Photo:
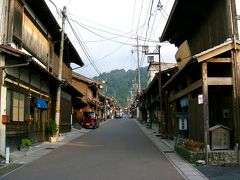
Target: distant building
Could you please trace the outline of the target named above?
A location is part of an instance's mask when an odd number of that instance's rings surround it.
[[[149,85],[155,76],[157,72],[158,74],[159,70],[159,62],[153,61],[151,62],[150,62],[147,70],[147,74],[148,78],[147,85]],[[161,62],[161,71],[164,71],[168,69],[172,68],[176,66],[176,63],[167,63]]]

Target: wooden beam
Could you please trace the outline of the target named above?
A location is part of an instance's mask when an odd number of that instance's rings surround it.
[[[198,54],[199,55],[195,55],[195,59],[196,58],[198,62],[202,62],[207,60],[218,55],[230,50],[233,49],[233,44],[231,40],[230,42],[224,43],[220,45],[213,48],[207,50],[203,52]]]
[[[208,85],[207,68],[207,63],[205,62],[203,63],[202,64],[202,78],[203,84],[202,88],[203,98],[203,113],[204,117],[203,121],[204,125],[204,140],[205,158],[205,162],[208,166],[208,153],[209,135],[209,109],[208,92]]]
[[[236,49],[239,50],[240,50],[240,41],[237,41],[236,45]]]
[[[208,77],[207,81],[208,85],[233,85],[233,82],[232,77]]]
[[[202,85],[202,80],[199,80],[190,85],[188,87],[177,93],[171,98],[170,97],[170,102],[175,100],[185,95],[186,95],[191,92],[198,88],[200,88]]]
[[[231,63],[232,61],[232,59],[230,58],[210,58],[212,59],[208,59],[207,62],[210,63]]]

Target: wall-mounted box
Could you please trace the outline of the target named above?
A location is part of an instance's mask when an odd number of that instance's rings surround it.
[[[2,122],[3,124],[7,124],[11,122],[10,121],[9,116],[5,115],[2,115]]]

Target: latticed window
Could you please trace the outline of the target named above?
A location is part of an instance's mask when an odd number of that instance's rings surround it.
[[[8,90],[7,93],[7,114],[10,118],[11,121],[18,121],[23,122],[28,111],[27,104],[27,96],[21,93],[10,90]]]
[[[20,2],[16,0],[14,4],[14,19],[13,30],[14,40],[20,43],[22,42],[22,32],[23,16],[23,6],[21,2],[20,4]]]

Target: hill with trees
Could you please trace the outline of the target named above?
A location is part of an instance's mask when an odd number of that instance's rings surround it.
[[[100,76],[96,76],[92,79],[99,81],[100,83],[103,79],[107,81],[107,94],[105,94],[109,97],[112,97],[117,100],[118,103],[124,107],[128,106],[127,105],[127,98],[129,97],[131,88],[132,88],[134,83],[138,81],[138,71],[136,70],[130,70],[126,71],[123,69],[119,69],[121,70],[114,70],[108,73],[105,73],[101,74],[101,78]],[[145,88],[147,84],[147,67],[141,67],[140,70],[141,88]],[[101,93],[104,94],[104,90],[102,88]]]

